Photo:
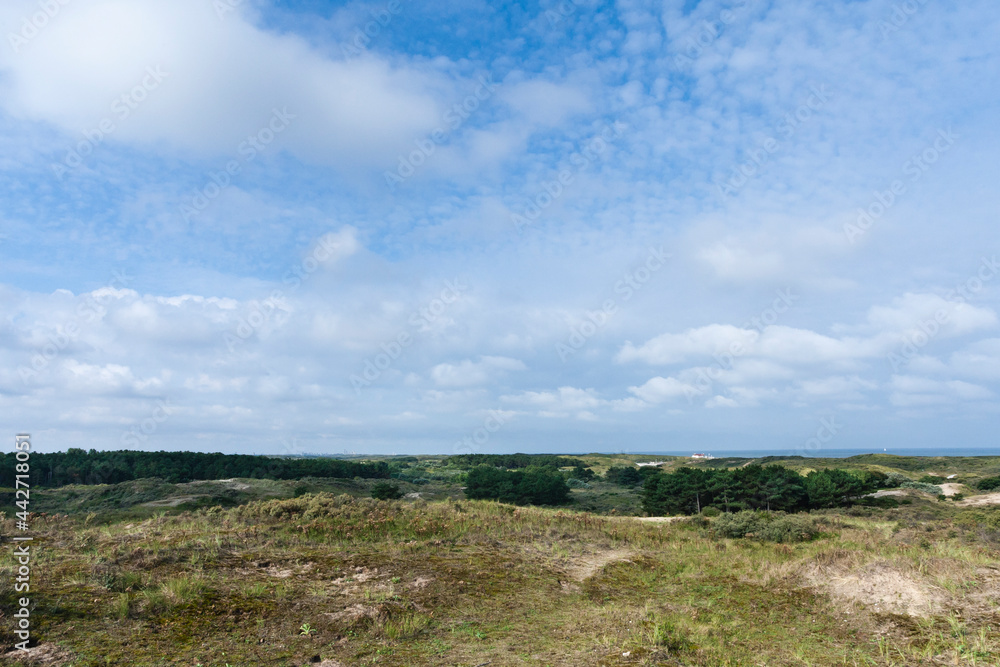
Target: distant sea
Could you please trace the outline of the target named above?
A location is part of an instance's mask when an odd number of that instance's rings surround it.
[[[993,448],[902,448],[872,449],[822,449],[815,452],[794,451],[786,449],[760,450],[700,450],[699,453],[709,454],[717,458],[729,457],[756,458],[771,456],[803,456],[809,458],[844,458],[865,454],[888,454],[902,456],[949,456],[953,457],[976,456],[1000,456],[1000,447]],[[627,454],[679,456],[690,456],[694,451],[656,451],[644,452],[632,451]]]

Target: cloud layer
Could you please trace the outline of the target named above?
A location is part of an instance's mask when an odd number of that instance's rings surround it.
[[[97,0],[45,3],[18,1],[0,7],[6,44],[0,50],[0,305],[0,402],[7,431],[31,430],[42,447],[122,447],[277,452],[683,450],[759,448],[797,450],[831,415],[843,423],[831,448],[994,446],[1000,362],[995,96],[998,15],[986,1],[943,7],[928,3],[901,17],[888,0],[845,3],[571,3],[506,11],[484,6],[350,4],[297,11],[262,1],[219,12],[215,3]]]

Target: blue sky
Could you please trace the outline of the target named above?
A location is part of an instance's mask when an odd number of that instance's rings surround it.
[[[537,4],[195,0],[36,0],[3,3],[0,54],[0,417],[7,432],[30,431],[39,448],[187,449],[260,453],[782,450],[994,447],[1000,407],[1000,266],[997,262],[998,53],[1000,11],[983,2],[548,2]]]

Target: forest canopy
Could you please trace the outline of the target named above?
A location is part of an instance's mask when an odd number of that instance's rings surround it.
[[[747,509],[777,510],[791,512],[846,505],[866,494],[888,486],[888,476],[879,472],[853,473],[837,469],[825,469],[811,472],[804,477],[793,470],[777,465],[751,465],[734,469],[710,469],[680,468],[676,472],[660,474],[647,478],[644,484],[642,498],[643,509],[650,515],[696,514],[709,506],[729,513]]]
[[[569,501],[569,488],[563,476],[550,468],[533,467],[522,470],[507,470],[483,464],[471,469],[467,476],[465,495],[471,499],[487,499],[522,505],[530,504],[539,505],[557,505]]]
[[[255,455],[185,452],[102,451],[71,448],[67,452],[30,454],[30,486],[57,487],[72,484],[112,484],[144,478],[159,478],[172,483],[232,478],[295,479],[303,477],[366,478],[389,478],[389,468],[385,462],[357,462],[326,458],[285,458]],[[6,453],[0,469],[0,486],[14,487],[15,482],[15,453]]]

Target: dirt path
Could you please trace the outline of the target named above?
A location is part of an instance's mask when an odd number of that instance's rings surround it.
[[[610,563],[618,561],[628,561],[634,554],[631,550],[616,549],[585,555],[575,559],[571,565],[566,568],[567,574],[576,581],[581,582],[595,575],[604,567]]]
[[[969,497],[955,503],[957,506],[979,506],[1000,505],[1000,492],[995,492],[986,494]]]
[[[205,494],[195,494],[197,495],[174,496],[159,500],[143,503],[139,506],[148,507],[176,507],[184,503],[192,501],[205,496]]]

